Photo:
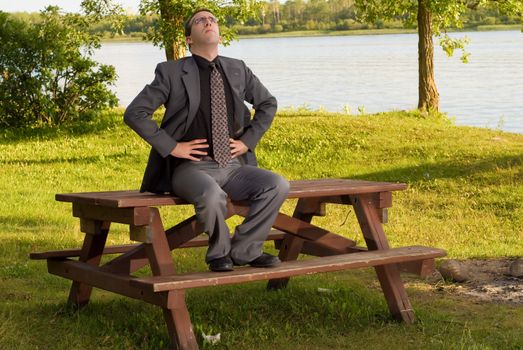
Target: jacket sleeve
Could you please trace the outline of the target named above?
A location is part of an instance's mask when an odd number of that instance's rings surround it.
[[[245,64],[242,62],[245,68],[245,100],[251,104],[255,111],[251,124],[246,127],[244,132],[240,139],[249,149],[253,150],[263,135],[269,128],[274,118],[277,108],[277,103],[276,99],[266,88]]]
[[[165,65],[158,64],[155,71],[155,77],[152,83],[146,86],[131,103],[127,108],[124,114],[124,122],[143,138],[147,142],[163,157],[167,157],[176,146],[176,141],[161,128],[160,128],[156,122],[152,120],[152,115],[161,105],[165,104],[169,97],[170,92],[170,82]]]

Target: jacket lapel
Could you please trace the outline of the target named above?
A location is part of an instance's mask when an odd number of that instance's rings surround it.
[[[198,110],[200,102],[200,82],[199,73],[197,65],[195,61],[192,57],[188,57],[185,61],[182,69],[184,73],[182,77],[183,82],[186,90],[189,101],[189,107],[188,114],[185,126],[184,133],[186,133],[194,118]]]
[[[245,110],[245,106],[242,98],[240,98],[241,94],[242,87],[241,76],[241,72],[239,68],[230,65],[228,61],[219,57],[220,63],[227,80],[231,88],[232,95],[234,103],[233,130],[236,133],[242,129],[244,125],[243,118],[243,111]]]

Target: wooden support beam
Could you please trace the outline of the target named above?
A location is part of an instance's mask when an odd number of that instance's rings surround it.
[[[198,346],[187,306],[185,299],[185,290],[181,289],[168,292],[168,298],[176,302],[168,307],[163,307],[164,318],[168,329],[172,345],[175,349],[190,350],[197,350]],[[158,208],[151,208],[151,223],[150,227],[151,231],[151,238],[150,243],[145,243],[145,248],[151,267],[154,276],[159,277],[173,275],[176,273],[175,267],[172,260],[170,245],[167,239]]]
[[[95,220],[90,228],[94,234],[86,234],[80,254],[79,261],[80,261],[93,266],[98,266],[102,256],[108,233],[110,226],[110,222]],[[78,281],[73,281],[68,298],[68,303],[79,308],[85,306],[89,301],[92,290],[92,286]]]
[[[87,204],[73,203],[73,216],[85,219],[88,219],[113,222],[125,224],[140,225],[148,225],[150,220],[149,215],[149,207],[121,208],[113,208]]]
[[[407,323],[411,323],[415,321],[415,316],[398,269],[397,265],[376,266],[375,269],[390,311],[393,317],[398,320],[402,320]],[[353,198],[353,204],[357,218],[369,251],[381,251],[389,249],[389,245],[379,219],[374,203],[368,195],[364,195]]]
[[[399,265],[400,272],[410,273],[417,275],[421,277],[427,277],[431,275],[435,270],[435,259],[425,259],[427,260],[418,261],[406,262]]]
[[[333,233],[329,231],[309,223],[304,220],[302,220],[289,216],[285,214],[279,213],[273,225],[273,227],[281,231],[290,233],[300,238],[320,243],[335,249],[340,246],[345,246],[349,244],[355,245],[355,243],[347,243],[349,242],[353,242],[346,238]]]
[[[94,287],[112,292],[132,298],[142,300],[152,304],[164,307],[169,307],[169,301],[167,297],[167,293],[160,294],[151,292],[135,286],[131,286],[130,283],[135,277],[107,272],[100,268],[86,263],[67,259],[62,260],[48,259],[47,262],[49,273]]]

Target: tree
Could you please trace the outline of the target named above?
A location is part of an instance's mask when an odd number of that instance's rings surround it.
[[[259,4],[257,0],[199,0],[195,1],[179,0],[142,0],[140,6],[140,14],[145,15],[158,14],[157,24],[152,31],[146,37],[156,45],[164,47],[167,59],[171,60],[183,57],[185,56],[186,41],[184,30],[184,21],[196,10],[202,8],[206,8],[212,11],[222,24],[227,17],[232,17],[241,22],[245,21],[258,13]],[[222,43],[226,45],[232,40],[235,34],[232,28],[221,26]]]
[[[419,0],[356,0],[356,5],[359,11],[358,15],[366,21],[373,22],[382,19],[399,19],[409,26],[417,26],[419,38],[418,45],[419,94],[418,99],[418,108],[423,111],[439,111],[439,95],[434,77],[434,69],[433,58],[434,50],[433,35],[440,37],[440,43],[445,52],[451,56],[456,49],[463,50],[462,60],[466,63],[468,55],[463,49],[469,40],[465,38],[460,40],[452,39],[446,34],[446,29],[456,27],[460,29],[463,25],[463,19],[468,9],[479,9],[483,8],[494,9],[505,14],[514,14],[523,17],[523,1],[519,0]]]
[[[147,33],[146,39],[151,40],[153,44],[164,48],[167,60],[177,59],[185,56],[186,40],[184,29],[184,22],[195,10],[203,8],[211,10],[221,23],[225,23],[227,17],[231,17],[241,22],[247,21],[250,17],[257,16],[260,5],[259,0],[163,0],[141,0],[140,7],[140,13],[145,16],[156,15],[157,22],[151,31]],[[82,0],[82,8],[86,13],[96,19],[112,17],[117,28],[119,24],[122,7],[112,0]],[[234,38],[235,34],[233,28],[221,27],[222,44],[226,45]]]
[[[123,30],[123,24],[126,17],[122,6],[118,3],[114,3],[113,0],[82,0],[81,7],[85,13],[86,22],[94,25],[103,21],[109,24],[113,31],[121,34]]]
[[[90,59],[93,50],[100,46],[98,38],[87,32],[88,24],[85,18],[72,14],[60,15],[58,7],[49,7],[41,12],[41,20],[35,23],[29,23],[14,19],[6,13],[0,12],[0,41],[2,45],[0,52],[0,113],[0,127],[34,126],[43,124],[56,125],[69,121],[88,118],[98,111],[106,107],[113,107],[118,103],[115,95],[108,89],[108,85],[113,84],[117,76],[113,67],[99,64]]]

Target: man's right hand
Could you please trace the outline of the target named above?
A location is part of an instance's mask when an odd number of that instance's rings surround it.
[[[209,147],[206,139],[196,139],[191,141],[185,142],[178,142],[174,149],[169,153],[174,157],[187,159],[195,161],[199,161],[200,159],[195,157],[195,155],[200,155],[204,156],[208,153],[199,149],[204,149]]]

